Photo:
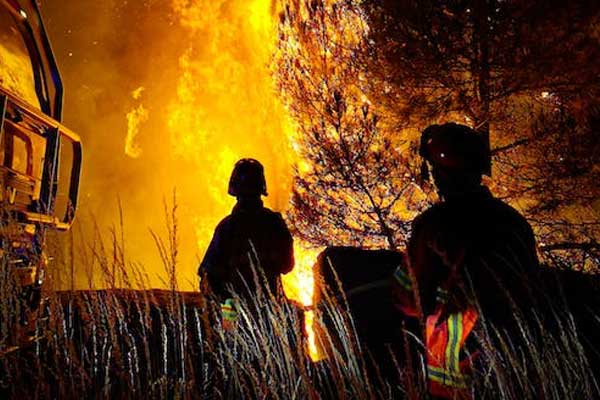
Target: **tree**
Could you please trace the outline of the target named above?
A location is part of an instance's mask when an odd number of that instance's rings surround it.
[[[517,206],[533,223],[542,248],[550,260],[580,258],[597,266],[600,231],[598,216],[600,145],[598,131],[598,117],[600,66],[596,61],[600,52],[600,8],[591,2],[469,0],[450,1],[315,1],[290,2],[282,18],[278,79],[300,128],[300,144],[309,165],[318,165],[310,177],[298,180],[294,202],[311,212],[294,218],[307,230],[314,219],[332,218],[343,221],[350,209],[353,220],[360,220],[361,208],[350,206],[332,190],[320,192],[311,190],[329,179],[329,188],[348,181],[348,176],[327,174],[344,154],[328,150],[330,158],[317,156],[318,152],[344,143],[343,138],[365,134],[360,125],[360,101],[368,103],[368,112],[378,117],[368,140],[380,141],[400,144],[391,147],[399,151],[382,154],[380,158],[357,158],[346,164],[353,173],[361,163],[381,164],[396,162],[400,169],[379,185],[398,185],[388,193],[401,193],[396,189],[409,185],[409,193],[404,192],[395,202],[406,203],[409,210],[424,206],[431,193],[414,190],[416,133],[429,124],[452,120],[470,125],[488,137],[494,158],[493,180],[488,182],[495,194]],[[397,222],[385,217],[385,230],[397,232],[399,239],[406,236],[407,213],[390,214],[399,217]],[[343,99],[344,124],[336,126],[331,118],[339,115],[337,106],[326,108],[325,103],[337,104],[336,98]],[[335,140],[324,141],[322,132],[341,132]],[[333,235],[325,229],[320,235],[324,242]],[[364,226],[354,232],[353,241],[360,244],[359,235]],[[377,179],[381,176],[366,174],[362,179]],[[360,200],[352,190],[347,195]]]
[[[407,140],[389,134],[381,125],[380,116],[374,109],[366,96],[365,79],[357,55],[364,50],[364,40],[367,27],[357,2],[350,1],[325,3],[318,1],[305,2],[290,2],[281,16],[279,51],[276,57],[277,82],[298,125],[299,135],[296,143],[301,159],[296,171],[291,209],[289,216],[296,235],[312,243],[322,245],[355,245],[396,248],[406,239],[409,222],[423,197],[419,197],[414,178],[416,170],[403,153],[407,146]]]
[[[370,50],[363,53],[362,64],[371,84],[371,97],[384,108],[399,130],[407,126],[419,128],[442,120],[458,120],[474,127],[491,140],[495,162],[493,188],[495,193],[515,204],[533,221],[543,249],[563,251],[570,247],[597,259],[599,232],[598,215],[591,206],[600,193],[597,164],[600,160],[597,114],[600,67],[596,61],[600,53],[599,33],[600,8],[592,2],[465,0],[448,2],[432,1],[367,1],[365,8],[371,28],[369,38]]]

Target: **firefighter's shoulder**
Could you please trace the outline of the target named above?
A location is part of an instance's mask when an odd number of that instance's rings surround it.
[[[285,220],[280,212],[274,211],[266,207],[263,207],[262,211],[265,218],[266,218],[272,221],[285,224]]]
[[[412,223],[412,227],[413,231],[423,226],[427,226],[431,224],[439,223],[445,214],[449,212],[447,203],[440,202],[432,205],[416,217],[414,219]]]
[[[227,231],[230,227],[233,222],[234,219],[232,215],[227,215],[218,223],[215,229],[215,234],[219,234],[218,233]]]
[[[498,222],[499,226],[504,227],[514,233],[520,232],[528,236],[533,236],[533,231],[530,224],[524,216],[516,209],[510,205],[499,199],[493,197],[492,202],[492,207],[489,214],[491,219]]]
[[[502,213],[504,217],[507,217],[515,220],[522,221],[527,221],[519,211],[509,204],[505,202],[500,199],[493,197],[491,201],[494,207],[498,213]]]

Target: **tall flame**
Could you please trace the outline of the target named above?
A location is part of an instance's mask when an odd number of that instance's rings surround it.
[[[266,199],[267,205],[282,212],[287,208],[291,185],[292,165],[296,160],[291,145],[293,130],[290,120],[275,91],[269,64],[276,47],[278,20],[274,3],[270,0],[219,0],[210,2],[174,0],[173,7],[192,37],[196,38],[179,59],[180,76],[177,86],[177,97],[169,106],[168,125],[173,153],[197,167],[197,179],[207,187],[207,212],[196,215],[195,222],[199,250],[202,254],[209,243],[216,221],[230,211],[232,200],[225,196],[227,183],[233,164],[242,157],[258,158],[265,166],[269,195]],[[297,243],[295,247],[295,269],[283,279],[286,296],[304,306],[312,306],[314,286],[312,271],[317,252]],[[308,310],[306,327],[311,357],[317,357],[312,320],[312,312]]]
[[[51,36],[59,38],[57,56],[61,60],[67,89],[65,123],[83,136],[87,159],[81,189],[81,199],[78,220],[85,230],[96,225],[89,220],[90,213],[102,228],[118,220],[117,196],[123,205],[124,254],[135,266],[143,266],[142,273],[150,287],[163,287],[170,283],[147,227],[164,236],[163,198],[177,189],[177,283],[180,290],[197,290],[196,270],[218,222],[230,212],[235,200],[226,194],[229,176],[236,161],[244,157],[254,157],[264,164],[269,196],[264,199],[267,207],[284,213],[289,205],[294,165],[310,169],[306,163],[300,165],[292,145],[294,127],[275,87],[270,66],[278,42],[278,0],[172,0],[167,2],[93,2],[89,4],[44,2],[45,11],[52,16],[54,31]],[[299,246],[296,250],[296,269],[284,279],[285,290],[291,298],[306,306],[312,303],[312,266],[315,254],[309,255]],[[92,278],[79,271],[77,287],[87,287]],[[112,134],[120,130],[123,136],[115,141]],[[102,285],[100,276],[92,284]],[[66,36],[61,29],[69,27]]]
[[[286,211],[291,184],[291,168],[294,157],[290,147],[291,123],[275,92],[269,68],[270,58],[276,44],[276,20],[271,0],[241,0],[193,1],[173,0],[173,8],[180,17],[180,23],[187,29],[192,40],[179,59],[180,72],[176,97],[169,106],[168,123],[172,154],[189,163],[196,172],[191,174],[194,181],[201,184],[205,193],[205,211],[197,213],[195,222],[199,252],[204,253],[218,219],[229,213],[232,205],[232,199],[226,196],[226,187],[234,162],[243,157],[254,157],[265,165],[269,195],[265,200],[268,206],[279,211]]]
[[[315,315],[312,309],[315,300],[314,295],[315,286],[313,269],[317,256],[321,249],[308,246],[302,243],[295,243],[294,249],[295,263],[294,269],[288,274],[283,276],[283,280],[284,292],[289,299],[298,303],[304,307],[305,328],[307,337],[308,346],[308,350],[312,360],[317,361],[323,357],[318,348],[316,339],[315,328]]]
[[[276,47],[277,27],[276,8],[271,0],[190,1],[174,0],[173,5],[183,24],[201,41],[186,49],[180,60],[181,75],[177,87],[177,99],[171,104],[168,123],[174,154],[200,166],[209,163],[214,166],[207,171],[199,170],[200,179],[207,184],[211,207],[211,215],[199,215],[195,221],[199,249],[203,252],[210,239],[216,216],[220,217],[228,212],[232,202],[224,197],[224,187],[235,161],[242,157],[251,156],[265,163],[270,196],[266,199],[268,205],[280,211],[287,209],[291,183],[292,163],[296,161],[291,146],[293,131],[286,112],[277,96],[268,66]],[[309,308],[313,303],[314,286],[312,269],[318,251],[297,243],[295,247],[295,269],[282,279],[287,297]],[[306,323],[310,355],[318,359],[312,322],[314,315],[307,310]]]

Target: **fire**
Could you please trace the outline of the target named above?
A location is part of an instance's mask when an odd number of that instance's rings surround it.
[[[306,307],[314,305],[314,289],[313,266],[316,260],[317,256],[321,249],[316,248],[312,248],[302,243],[296,242],[294,248],[295,266],[293,271],[283,277],[284,290],[287,297],[292,300],[297,302]]]
[[[317,343],[317,338],[315,330],[315,316],[314,311],[310,310],[305,312],[304,316],[305,320],[304,322],[307,335],[308,347],[309,354],[312,360],[316,362],[323,359],[324,355],[319,350]]]
[[[169,281],[150,236],[142,237],[148,226],[161,234],[164,225],[163,202],[176,188],[179,225],[178,244],[177,287],[182,290],[197,290],[197,263],[204,255],[218,222],[230,212],[236,200],[227,195],[228,180],[236,160],[247,157],[258,159],[264,165],[269,195],[263,199],[267,207],[285,214],[291,192],[293,169],[296,159],[290,140],[294,130],[292,122],[277,93],[270,68],[271,59],[277,44],[277,10],[272,0],[217,0],[208,2],[199,0],[173,0],[168,4],[173,21],[177,24],[178,49],[172,58],[154,57],[170,64],[162,68],[169,73],[158,79],[136,82],[132,95],[134,104],[126,113],[127,131],[123,140],[127,163],[123,169],[123,178],[117,189],[124,206],[125,222],[136,239],[128,243],[128,256],[143,265],[151,287],[162,287]],[[119,182],[116,176],[112,181]]]
[[[221,0],[208,2],[173,0],[172,7],[192,39],[179,60],[180,75],[176,87],[176,96],[169,106],[167,124],[173,156],[189,165],[185,180],[202,191],[196,198],[197,204],[190,207],[196,235],[198,254],[203,254],[209,243],[214,227],[220,219],[231,211],[234,200],[226,195],[229,176],[236,161],[244,157],[257,158],[265,167],[269,196],[264,199],[267,206],[281,212],[287,208],[291,184],[294,156],[289,139],[292,133],[291,122],[275,91],[269,65],[276,43],[277,19],[271,0]]]
[[[132,158],[138,158],[142,155],[142,151],[139,145],[136,141],[136,138],[139,133],[141,124],[147,121],[149,117],[149,111],[141,104],[126,115],[128,128],[125,143],[125,154]],[[144,87],[140,87],[131,93],[134,100],[140,100]]]
[[[315,318],[314,311],[311,309],[314,304],[314,292],[315,286],[313,270],[318,254],[323,249],[310,247],[305,244],[296,242],[294,247],[295,267],[291,272],[283,277],[283,285],[286,296],[291,300],[300,303],[305,309],[305,327],[307,336],[309,353],[313,361],[319,361],[323,356],[319,352],[316,341],[315,326]]]
[[[295,131],[287,112],[277,94],[269,66],[277,45],[277,8],[272,0],[218,0],[209,2],[196,0],[174,0],[172,4],[182,24],[194,39],[179,58],[180,75],[176,87],[176,97],[170,104],[167,119],[172,155],[187,162],[195,172],[187,172],[194,183],[202,185],[202,193],[197,200],[203,207],[192,211],[199,254],[203,254],[211,238],[214,227],[220,218],[229,213],[234,200],[226,195],[227,184],[234,162],[243,157],[253,157],[264,163],[269,196],[264,199],[268,207],[283,212],[288,208],[294,163],[300,164],[293,147]],[[295,269],[283,278],[285,294],[292,300],[307,308],[313,306],[314,284],[312,268],[319,250],[297,243],[295,247]],[[319,359],[313,326],[314,314],[308,309],[305,323],[309,344],[309,352],[313,359]]]

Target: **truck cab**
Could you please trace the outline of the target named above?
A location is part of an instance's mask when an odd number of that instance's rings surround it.
[[[58,68],[35,0],[20,1],[14,0],[0,0],[0,241],[0,252],[3,268],[9,268],[21,287],[27,288],[29,305],[35,305],[39,300],[39,289],[42,283],[46,261],[44,250],[45,235],[49,229],[68,230],[72,224],[76,211],[82,156],[82,148],[79,136],[61,124],[63,88]]]

